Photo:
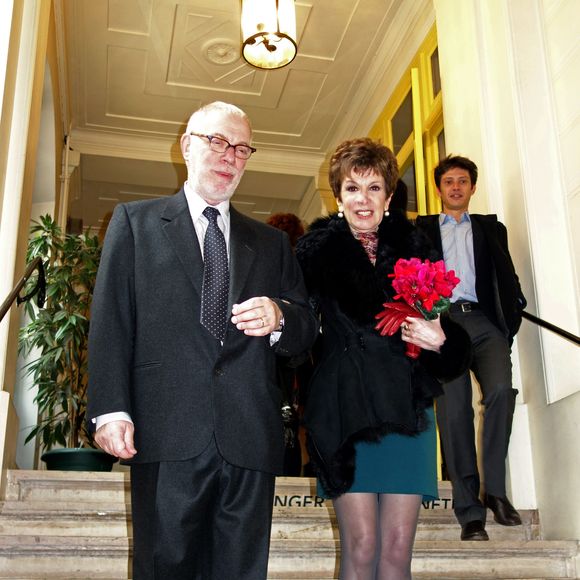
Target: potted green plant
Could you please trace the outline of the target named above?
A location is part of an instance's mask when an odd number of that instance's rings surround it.
[[[33,301],[26,302],[27,324],[20,330],[19,339],[20,352],[32,359],[25,365],[38,390],[34,400],[38,406],[38,421],[26,438],[26,443],[38,437],[41,448],[45,450],[41,458],[50,469],[109,471],[117,459],[96,448],[86,422],[87,354],[90,307],[102,246],[97,236],[65,234],[48,214],[33,223],[27,251],[27,263],[40,256],[43,261],[46,280],[46,306],[40,309]],[[35,280],[31,279],[28,285],[34,285]]]

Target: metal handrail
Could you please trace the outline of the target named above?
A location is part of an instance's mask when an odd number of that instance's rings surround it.
[[[18,305],[34,297],[38,293],[37,303],[40,309],[44,306],[46,295],[46,283],[42,258],[36,257],[33,261],[29,263],[23,276],[18,282],[14,288],[0,307],[0,323],[16,299]],[[35,286],[26,296],[22,297],[18,295],[35,269],[38,269],[38,278]]]
[[[552,324],[524,311],[522,314],[523,318],[535,323],[540,326],[547,329],[572,342],[578,346],[580,343],[580,337],[575,335]]]

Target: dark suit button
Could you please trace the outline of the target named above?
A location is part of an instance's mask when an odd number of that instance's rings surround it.
[[[218,367],[217,366],[214,370],[215,377],[216,376],[222,376],[224,374],[224,370],[222,368]]]

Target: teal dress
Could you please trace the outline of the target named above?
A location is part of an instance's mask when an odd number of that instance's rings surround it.
[[[438,499],[436,437],[436,431],[433,406],[425,411],[430,422],[428,429],[413,437],[394,433],[385,436],[378,443],[360,442],[355,445],[356,453],[354,483],[347,493],[383,493],[423,495],[423,502]],[[327,497],[319,483],[317,489],[319,497]]]

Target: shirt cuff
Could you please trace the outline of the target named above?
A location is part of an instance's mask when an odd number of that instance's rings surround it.
[[[96,426],[96,431],[102,426],[110,422],[123,420],[128,422],[133,423],[131,418],[128,413],[122,412],[115,412],[111,413],[100,415],[92,419],[92,421]]]
[[[281,334],[284,328],[285,323],[284,316],[282,315],[279,322],[279,326],[277,330],[273,331],[270,335],[270,346],[274,346],[280,339]]]

